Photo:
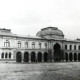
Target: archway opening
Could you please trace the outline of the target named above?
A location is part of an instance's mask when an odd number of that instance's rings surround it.
[[[80,61],[80,53],[78,53],[78,61]]]
[[[77,55],[78,54],[74,53],[74,61],[77,61]]]
[[[35,58],[37,58],[35,56],[35,52],[32,52],[31,55],[31,62],[35,62]]]
[[[42,62],[42,53],[40,52],[39,51],[37,56],[38,62]]]
[[[65,56],[66,59],[64,60],[68,61],[68,53],[66,53]]]
[[[11,58],[11,51],[9,54],[9,58]]]
[[[56,62],[61,61],[62,56],[61,47],[57,42],[54,46],[54,61]]]
[[[29,62],[29,54],[30,53],[26,52],[24,54],[24,62]]]
[[[69,60],[72,61],[72,53],[70,53],[69,56]]]
[[[16,62],[21,62],[22,60],[22,53],[21,52],[17,52],[16,57]]]
[[[5,58],[8,58],[8,53],[6,53],[5,56]]]
[[[44,62],[47,62],[48,60],[48,53],[46,51],[44,54]]]
[[[4,53],[2,53],[1,58],[4,58]]]

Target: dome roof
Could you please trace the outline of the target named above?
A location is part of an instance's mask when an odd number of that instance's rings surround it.
[[[40,36],[51,35],[55,35],[60,36],[64,36],[63,32],[56,27],[49,27],[45,28],[41,29],[42,30],[38,32],[37,35],[37,36],[42,37]]]

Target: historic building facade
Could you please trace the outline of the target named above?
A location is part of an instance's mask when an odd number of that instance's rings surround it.
[[[52,62],[67,61],[80,61],[80,41],[79,39],[75,40],[70,40],[64,39],[64,35],[63,32],[56,27],[46,27],[48,28],[44,28],[36,34],[36,37],[26,36],[17,35],[12,33],[10,29],[0,29],[0,61],[4,61],[6,62],[10,61],[19,62]]]

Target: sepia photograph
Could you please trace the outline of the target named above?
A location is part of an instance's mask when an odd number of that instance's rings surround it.
[[[0,0],[0,80],[80,80],[80,0]]]

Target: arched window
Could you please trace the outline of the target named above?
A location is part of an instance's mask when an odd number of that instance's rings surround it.
[[[72,50],[72,45],[70,45],[70,50]]]
[[[44,44],[45,48],[46,50],[47,48],[47,43]]]
[[[10,43],[7,39],[4,43],[4,47],[10,47]]]
[[[7,52],[5,55],[5,58],[9,57],[8,56]]]
[[[2,53],[1,58],[4,58],[4,53]]]
[[[76,50],[76,45],[74,45],[74,50]]]
[[[65,50],[67,50],[67,45],[65,45]]]
[[[32,43],[32,49],[36,48],[35,47],[35,43],[33,41]]]
[[[39,49],[41,49],[41,43],[39,43]]]
[[[26,48],[28,48],[28,42],[26,42],[25,45]]]
[[[18,42],[18,48],[22,47],[21,46],[21,42],[19,40]]]
[[[11,51],[9,54],[9,58],[11,58]]]
[[[80,44],[78,47],[78,50],[80,50]]]

